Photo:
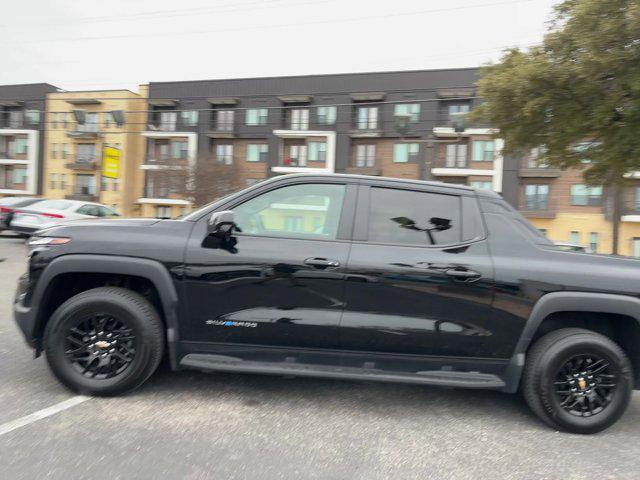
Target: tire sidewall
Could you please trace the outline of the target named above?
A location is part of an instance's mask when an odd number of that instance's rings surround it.
[[[143,316],[134,305],[115,295],[101,295],[97,294],[73,297],[58,308],[48,323],[45,333],[45,349],[47,361],[51,369],[62,382],[71,389],[83,394],[112,395],[130,389],[137,385],[142,377],[146,378],[146,371],[149,367],[152,350],[152,339],[149,333],[149,328],[143,320]],[[93,379],[85,376],[75,369],[65,354],[65,340],[69,329],[77,325],[82,319],[100,313],[108,314],[126,323],[135,337],[135,355],[133,360],[125,370],[114,377],[106,379]]]
[[[620,356],[616,350],[611,348],[597,337],[589,336],[584,336],[579,340],[574,337],[568,337],[559,341],[550,347],[541,358],[539,364],[538,389],[544,410],[549,419],[563,429],[576,433],[593,433],[603,430],[617,421],[626,409],[633,389],[633,383],[630,363],[626,357]],[[617,385],[611,403],[601,412],[590,417],[580,417],[573,415],[561,407],[556,395],[554,383],[557,373],[566,362],[575,355],[595,354],[609,362],[617,371]]]

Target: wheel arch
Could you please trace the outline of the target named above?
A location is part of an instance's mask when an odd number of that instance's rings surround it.
[[[640,330],[640,299],[625,295],[583,292],[554,292],[542,296],[536,303],[531,312],[514,350],[505,374],[505,391],[515,393],[518,389],[528,350],[544,322],[554,315],[569,313],[582,312],[593,314],[601,314],[609,319],[613,316],[627,317],[635,321],[635,327]],[[636,376],[640,373],[636,370]]]
[[[83,274],[120,275],[145,279],[156,289],[162,310],[160,314],[166,326],[166,335],[169,357],[173,368],[176,364],[176,346],[179,334],[177,309],[178,305],[178,295],[170,274],[166,267],[159,262],[149,259],[118,256],[79,254],[72,254],[56,258],[45,268],[37,282],[31,301],[34,312],[33,335],[38,340],[36,349],[39,351],[40,340],[38,332],[42,332],[47,320],[46,311],[43,307],[51,294],[57,278],[70,274]]]

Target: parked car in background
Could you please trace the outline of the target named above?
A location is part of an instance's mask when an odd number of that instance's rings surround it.
[[[561,250],[566,251],[576,252],[583,253],[594,253],[590,248],[581,245],[569,243],[561,242],[554,242],[556,246],[558,246]]]
[[[27,207],[43,200],[42,198],[30,197],[7,197],[3,198],[0,198],[0,232],[9,228],[9,225],[13,217],[15,210],[21,207]]]
[[[99,217],[114,217],[119,215],[115,210],[102,204],[72,200],[57,200],[51,199],[38,202],[27,208],[22,208],[14,213],[13,217],[9,225],[11,230],[18,233],[30,235],[38,230],[54,226],[65,221]]]

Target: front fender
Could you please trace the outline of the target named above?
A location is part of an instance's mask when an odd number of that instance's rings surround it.
[[[41,307],[46,299],[47,290],[57,276],[68,273],[92,273],[119,274],[145,278],[155,286],[161,301],[167,329],[167,339],[172,367],[175,363],[175,346],[179,339],[178,317],[177,313],[178,303],[178,296],[170,273],[164,265],[154,260],[133,257],[81,254],[71,254],[58,257],[49,264],[40,275],[33,293],[29,307],[16,303],[14,307],[14,315],[23,332],[31,344],[39,345],[38,332],[42,332],[42,327],[47,320],[41,311]]]

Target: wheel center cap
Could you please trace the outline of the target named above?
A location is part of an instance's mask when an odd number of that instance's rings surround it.
[[[100,348],[101,349],[105,349],[109,347],[110,345],[110,343],[106,341],[102,340],[95,342],[96,347]]]
[[[578,379],[578,385],[581,390],[585,390],[587,387],[587,383],[585,379],[581,377],[581,378]]]

